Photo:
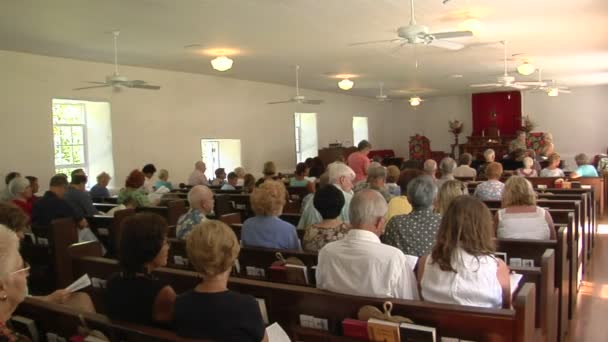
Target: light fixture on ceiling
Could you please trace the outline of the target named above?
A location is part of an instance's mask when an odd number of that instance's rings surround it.
[[[551,97],[557,97],[559,94],[559,89],[555,87],[551,87],[553,88],[549,88],[548,92],[547,90],[547,95]]]
[[[211,60],[211,64],[214,70],[221,71],[221,72],[226,71],[232,68],[233,62],[233,60],[225,56],[220,56]]]
[[[349,79],[344,79],[339,82],[338,83],[338,87],[343,90],[349,90],[353,88],[354,84],[354,82]]]
[[[528,61],[524,61],[524,63],[523,63],[517,67],[517,72],[522,75],[526,76],[530,75],[534,73],[536,69],[534,65],[530,64]]]
[[[410,105],[415,107],[416,106],[420,105],[421,101],[422,101],[420,97],[416,96],[412,97],[409,100]]]

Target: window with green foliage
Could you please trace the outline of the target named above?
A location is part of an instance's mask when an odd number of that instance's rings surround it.
[[[86,106],[82,103],[53,103],[53,125],[54,147],[55,172],[69,174],[74,170],[80,168],[87,170],[88,166],[87,162],[86,147]]]

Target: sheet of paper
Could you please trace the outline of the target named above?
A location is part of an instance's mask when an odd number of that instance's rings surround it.
[[[87,287],[91,285],[91,280],[88,275],[89,274],[84,274],[84,275],[75,281],[66,288],[69,292],[73,292],[72,293]]]
[[[510,284],[511,296],[517,290],[519,283],[523,276],[522,274],[515,273],[511,273],[510,276]]]
[[[276,322],[266,328],[266,334],[267,332],[269,342],[292,342],[287,334],[278,323],[277,324]]]

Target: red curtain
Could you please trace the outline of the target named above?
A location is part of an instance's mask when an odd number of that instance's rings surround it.
[[[496,120],[496,125],[501,135],[514,135],[521,126],[522,118],[521,93],[518,91],[510,91],[506,92],[482,93],[472,95],[473,133],[474,136],[482,136],[482,130],[486,130],[493,125],[492,121]],[[497,113],[494,117],[492,113]]]

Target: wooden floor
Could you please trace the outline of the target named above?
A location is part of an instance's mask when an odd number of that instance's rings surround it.
[[[585,277],[579,293],[576,313],[575,317],[571,322],[568,342],[604,342],[608,341],[608,217],[604,217],[600,222],[599,233],[596,239],[596,245],[593,252],[592,261],[587,269]]]

